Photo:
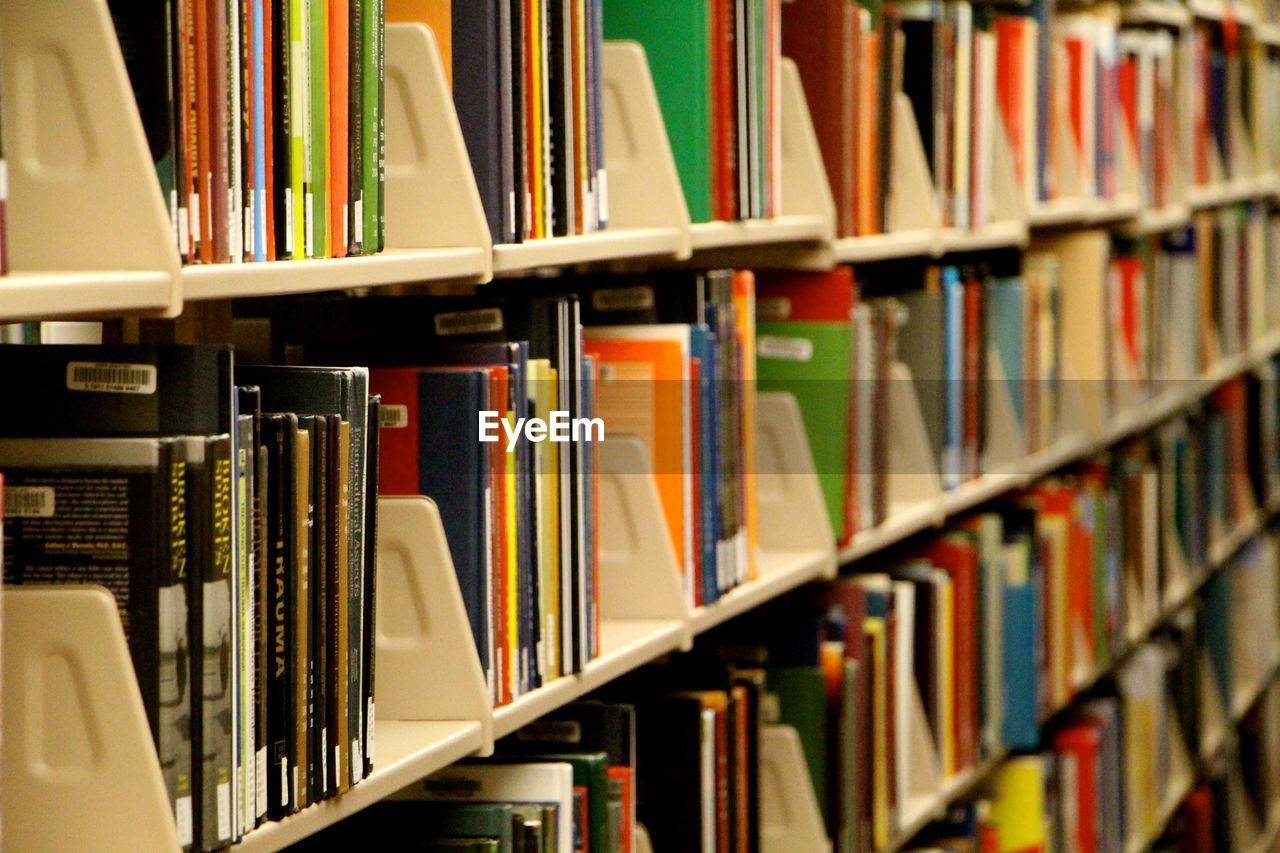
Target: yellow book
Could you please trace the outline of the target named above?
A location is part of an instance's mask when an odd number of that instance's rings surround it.
[[[947,582],[941,586],[940,629],[939,648],[941,677],[943,682],[942,701],[939,708],[941,739],[939,750],[944,777],[950,778],[960,771],[954,733],[955,705],[956,692],[954,675],[955,671],[954,628],[954,595],[950,577],[947,575]]]
[[[549,447],[548,466],[543,478],[548,491],[547,510],[547,538],[549,554],[549,576],[548,599],[552,607],[547,617],[548,633],[548,656],[550,670],[558,674],[563,671],[562,638],[563,573],[567,568],[560,538],[560,505],[562,484],[560,478],[560,443],[543,442],[542,446]],[[558,371],[548,363],[544,373],[548,412],[561,408],[558,393]]]
[[[521,695],[522,656],[520,647],[519,562],[519,540],[516,521],[517,515],[516,484],[516,453],[508,452],[503,455],[504,462],[503,477],[505,481],[504,511],[506,516],[505,526],[502,535],[507,542],[505,571],[507,575],[508,644],[510,651],[511,668],[506,676],[513,697]],[[515,412],[507,410],[506,418],[514,435],[516,422]]]
[[[733,278],[733,300],[737,321],[737,331],[741,364],[742,409],[741,413],[742,457],[745,526],[747,534],[746,550],[747,566],[747,581],[758,578],[759,516],[757,483],[756,410],[756,374],[755,279],[751,271],[736,271]]]
[[[547,167],[545,158],[544,121],[547,108],[543,96],[546,41],[546,22],[542,14],[542,3],[535,2],[529,5],[529,18],[527,25],[534,38],[534,49],[526,52],[531,108],[527,123],[530,135],[528,142],[531,166],[527,179],[530,188],[531,224],[531,237],[536,239],[548,237],[546,210],[547,198]]]
[[[884,619],[880,617],[865,617],[863,625],[869,637],[873,675],[872,682],[872,733],[873,755],[872,775],[873,797],[872,824],[874,846],[879,850],[888,844],[890,833],[889,806],[888,797],[889,789],[887,743],[888,697],[886,632]]]
[[[560,676],[557,614],[559,581],[558,554],[554,546],[558,530],[553,521],[557,509],[553,476],[557,478],[554,442],[541,442],[534,445],[533,452],[534,473],[533,482],[534,504],[534,521],[538,545],[535,556],[539,582],[538,623],[543,633],[538,650],[538,661],[548,681]],[[528,382],[534,417],[548,420],[552,409],[551,402],[550,362],[546,359],[531,359],[528,363]]]
[[[991,784],[990,819],[999,832],[1000,853],[1022,853],[1029,850],[1043,850],[1046,844],[1044,798],[1045,777],[1043,761],[1038,755],[1010,757],[998,770]]]

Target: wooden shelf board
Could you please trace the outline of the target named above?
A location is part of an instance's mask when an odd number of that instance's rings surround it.
[[[1191,212],[1189,205],[1176,203],[1159,208],[1143,208],[1134,219],[1122,224],[1117,230],[1122,234],[1128,236],[1146,236],[1165,232],[1184,227],[1190,224]]]
[[[828,223],[820,215],[791,215],[767,219],[725,222],[694,223],[691,227],[692,248],[695,253],[703,250],[774,243],[823,241],[828,237]]]
[[[677,256],[682,242],[680,228],[611,229],[584,235],[533,240],[518,244],[501,244],[493,247],[494,273],[510,274],[539,269],[642,257]]]
[[[375,730],[375,769],[369,777],[351,788],[348,793],[313,805],[281,821],[266,823],[246,836],[233,850],[266,853],[283,849],[357,812],[426,776],[476,752],[482,747],[482,730],[479,722],[378,721]]]
[[[8,322],[78,316],[161,313],[170,308],[173,297],[172,278],[168,273],[159,271],[78,271],[34,272],[13,271],[0,278],[0,322]]]
[[[931,228],[856,237],[839,238],[833,242],[833,255],[836,263],[862,263],[902,258],[930,256],[936,254],[937,236]]]
[[[831,569],[827,555],[815,551],[795,550],[761,551],[759,555],[760,577],[732,590],[712,604],[694,608],[690,620],[694,635],[704,632],[729,619],[739,615],[806,583],[824,577]]]
[[[375,255],[335,259],[318,259],[230,264],[187,265],[181,269],[183,297],[189,301],[315,292],[438,280],[484,280],[487,272],[487,251],[480,246],[436,249],[389,249]]]
[[[1028,240],[1028,230],[1027,223],[1020,221],[995,222],[972,230],[944,229],[940,232],[938,254],[975,251],[1024,246]]]
[[[601,623],[601,655],[586,666],[582,673],[559,678],[494,711],[494,738],[504,737],[528,723],[681,646],[685,636],[685,625],[677,620],[606,620]]]
[[[1111,199],[1084,197],[1056,199],[1038,204],[1028,215],[1031,228],[1057,228],[1079,225],[1097,225],[1131,219],[1142,214],[1142,207],[1139,199],[1133,194],[1123,194]]]
[[[1274,195],[1277,190],[1273,175],[1261,175],[1258,176],[1232,179],[1211,185],[1193,186],[1186,193],[1191,210],[1196,210],[1264,198]]]

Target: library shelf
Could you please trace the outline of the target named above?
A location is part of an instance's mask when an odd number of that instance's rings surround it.
[[[806,583],[831,576],[834,562],[830,555],[821,551],[801,550],[762,550],[758,557],[760,566],[758,578],[733,589],[714,602],[694,608],[690,615],[690,628],[695,635],[705,632],[727,620],[753,609]]]
[[[832,242],[832,254],[834,263],[865,263],[893,259],[932,256],[936,254],[938,239],[936,232],[928,227],[871,235],[840,238]]]
[[[1192,211],[1270,197],[1276,194],[1278,188],[1272,175],[1257,175],[1230,179],[1206,185],[1192,186],[1187,191],[1187,198]]]
[[[59,316],[92,316],[98,314],[162,314],[169,310],[173,296],[172,275],[162,271],[13,271],[0,278],[0,322],[18,321]]]
[[[861,560],[924,530],[941,525],[949,518],[973,509],[1001,495],[1027,486],[1070,463],[1090,457],[1118,442],[1149,429],[1203,399],[1227,381],[1261,364],[1280,351],[1280,329],[1266,334],[1248,351],[1224,358],[1213,368],[1196,379],[1178,383],[1157,395],[1117,415],[1097,434],[1069,434],[1045,449],[1031,453],[1018,461],[965,483],[955,489],[912,504],[901,512],[894,511],[882,525],[856,533],[852,542],[839,549],[838,558],[841,565]]]
[[[182,291],[185,301],[194,301],[291,294],[373,287],[395,284],[447,280],[476,283],[488,278],[488,250],[478,247],[428,249],[388,249],[375,255],[334,259],[313,259],[251,263],[187,265],[181,269]]]
[[[371,775],[340,796],[311,805],[301,811],[278,822],[268,822],[249,833],[231,849],[248,853],[271,853],[285,848],[379,801],[401,789],[463,758],[477,753],[483,746],[482,728],[480,722],[380,721],[375,724],[376,764]]]
[[[493,269],[495,274],[512,275],[542,269],[638,258],[678,258],[686,241],[681,229],[674,227],[612,228],[585,235],[529,240],[519,244],[498,244],[493,247]]]
[[[738,248],[781,243],[801,243],[818,242],[825,239],[830,229],[829,221],[818,215],[795,214],[779,216],[767,219],[697,223],[690,226],[691,245],[695,254],[706,251],[728,248]]]
[[[1157,0],[1138,0],[1138,2],[1125,3],[1122,7],[1121,19],[1124,24],[1173,27],[1182,28],[1190,26],[1192,19],[1191,11],[1185,5]]]
[[[1132,194],[1122,194],[1110,199],[1081,196],[1055,199],[1037,204],[1027,213],[1031,228],[1059,228],[1077,226],[1098,225],[1131,219],[1142,214],[1143,209],[1137,196]]]
[[[497,739],[510,734],[526,724],[665,654],[681,647],[686,636],[685,625],[680,620],[605,620],[601,625],[601,654],[585,666],[581,672],[556,679],[493,711],[493,737]]]
[[[1231,19],[1244,26],[1253,26],[1257,20],[1252,7],[1227,0],[1189,0],[1188,8],[1192,16],[1198,19],[1221,22]]]
[[[1280,24],[1271,22],[1258,22],[1253,28],[1253,33],[1254,39],[1260,43],[1273,47],[1280,46]]]
[[[921,794],[913,799],[914,806],[880,853],[895,853],[905,847],[931,822],[944,817],[949,807],[965,798],[986,782],[1008,757],[1008,752],[1004,751],[960,772],[946,781],[938,792],[930,796]]]
[[[1116,231],[1124,236],[1139,237],[1161,233],[1184,227],[1191,223],[1191,209],[1186,203],[1172,203],[1157,208],[1145,207],[1140,210],[1135,218],[1119,224]]]
[[[966,230],[950,228],[943,228],[938,235],[938,253],[943,254],[1006,248],[1016,248],[1025,246],[1029,240],[1028,223],[1022,220],[1008,220],[990,223],[975,229]]]

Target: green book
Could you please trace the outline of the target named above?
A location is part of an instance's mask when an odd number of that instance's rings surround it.
[[[328,149],[329,127],[328,44],[328,0],[308,0],[309,9],[308,36],[310,106],[308,136],[310,144],[307,175],[308,185],[305,201],[305,215],[307,223],[307,257],[322,258],[331,256],[328,240],[328,178],[329,162]]]
[[[382,804],[395,810],[394,820],[397,827],[408,832],[419,832],[429,841],[455,843],[461,841],[491,840],[496,846],[492,849],[506,851],[512,848],[513,807],[508,803],[406,802]]]
[[[428,840],[418,849],[424,853],[505,853],[510,848],[504,848],[497,839],[489,838],[465,838],[461,839],[434,839]]]
[[[604,0],[605,38],[610,39],[634,39],[645,48],[692,222],[707,222],[712,218],[711,178],[711,49],[709,29],[709,4],[704,0],[651,0],[647,2],[632,0]]]
[[[768,668],[766,674],[767,691],[777,696],[779,709],[778,723],[792,726],[798,732],[818,802],[827,803],[826,779],[827,704],[823,671],[817,666],[783,666]]]
[[[360,127],[363,165],[363,197],[359,213],[364,254],[379,252],[383,246],[380,213],[384,206],[382,180],[383,152],[383,98],[384,0],[364,0],[361,12],[361,31],[364,67],[361,82],[363,89],[363,108]]]
[[[573,818],[575,835],[582,833],[589,839],[589,850],[606,850],[609,831],[608,801],[609,797],[608,776],[608,755],[603,752],[593,753],[554,753],[542,755],[502,755],[500,761],[515,763],[566,763],[572,766],[573,780],[574,809]],[[582,798],[586,799],[587,828],[579,826],[580,816],[584,813]]]
[[[307,51],[309,32],[308,20],[309,0],[287,0],[289,7],[289,35],[290,47],[288,73],[290,172],[289,177],[289,199],[286,226],[292,233],[290,248],[293,258],[301,259],[307,256],[305,203],[310,153],[309,125],[310,103],[310,78]]]
[[[834,532],[840,539],[845,528],[849,463],[849,439],[852,389],[853,333],[850,323],[811,321],[762,321],[757,324],[757,386],[760,391],[787,391],[795,396],[804,422],[813,457],[818,466],[818,476]]]

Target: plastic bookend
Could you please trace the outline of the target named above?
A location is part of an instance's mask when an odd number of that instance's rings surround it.
[[[937,800],[941,792],[943,780],[939,752],[929,725],[916,680],[911,678],[908,693],[909,729],[910,735],[906,740],[908,753],[905,766],[898,771],[906,774],[905,791],[909,799],[925,799],[932,802]]]
[[[758,490],[760,526],[760,546],[762,551],[813,552],[822,567],[821,577],[834,577],[837,571],[834,537],[799,408],[793,395],[785,392],[765,392],[758,395]]]
[[[1019,462],[1027,454],[1024,431],[1017,418],[1012,398],[1012,390],[994,345],[988,345],[986,359],[988,370],[985,399],[986,419],[985,454],[982,465],[983,472],[998,472]]]
[[[799,736],[794,727],[783,725],[771,725],[762,727],[760,745],[760,768],[761,848],[764,853],[795,853],[802,850],[808,853],[829,853],[831,845],[826,835],[824,821],[806,764]]]
[[[686,620],[687,608],[679,564],[670,538],[666,533],[664,514],[645,445],[639,437],[627,435],[609,437],[600,448],[600,588],[601,618],[607,620]]]
[[[924,231],[937,231],[941,222],[935,190],[919,129],[910,99],[905,93],[895,93],[893,103],[894,141],[889,218],[891,232]]]
[[[467,618],[447,541],[435,503],[427,497],[379,497],[377,608],[376,714],[379,721],[478,720],[485,729],[485,744],[491,743],[491,715],[489,694]]]
[[[783,216],[803,215],[820,217],[827,227],[822,239],[831,240],[834,236],[836,212],[834,200],[826,174],[821,152],[797,67],[792,59],[783,59],[781,68],[782,76],[781,127],[781,190],[780,211]]]
[[[1018,179],[1008,135],[1003,121],[997,121],[994,128],[994,147],[991,178],[992,184],[991,224],[1008,223],[1025,223],[1028,218],[1029,199],[1026,191]]]
[[[1228,137],[1231,148],[1232,164],[1233,168],[1230,177],[1234,179],[1247,179],[1255,176],[1255,156],[1250,142],[1248,129],[1242,114],[1238,108],[1231,108],[1228,115],[1229,129]]]
[[[386,31],[386,94],[385,143],[386,243],[392,249],[480,247],[488,254],[492,242],[434,34],[423,24],[388,24]]]
[[[608,187],[608,220],[610,229],[677,228],[680,236],[677,258],[688,258],[691,252],[689,229],[690,218],[645,51],[639,43],[631,41],[610,41],[605,43],[603,55],[603,94],[604,142]]]
[[[2,810],[5,847],[17,850],[84,850],[101,848],[106,838],[114,849],[137,851],[172,851],[178,849],[178,838],[159,762],[114,598],[101,586],[8,589],[3,592],[3,775],[5,787]]]
[[[155,309],[180,310],[175,277],[180,259],[139,114],[105,0],[69,0],[52,4],[38,0],[8,0],[0,5],[0,31],[3,35],[3,110],[8,174],[7,237],[14,271],[144,271],[168,287],[165,297]],[[86,310],[70,303],[63,311]]]
[[[1229,714],[1226,708],[1213,665],[1207,654],[1200,659],[1200,694],[1201,698],[1199,719],[1200,731],[1201,759],[1208,758],[1214,754],[1228,735]]]
[[[934,458],[910,369],[902,362],[894,362],[890,367],[890,404],[888,493],[891,517],[909,509],[915,505],[932,501],[938,498],[942,492],[939,470],[940,459]]]
[[[645,827],[641,824],[637,823],[634,827],[634,845],[635,853],[654,853],[652,843]]]

